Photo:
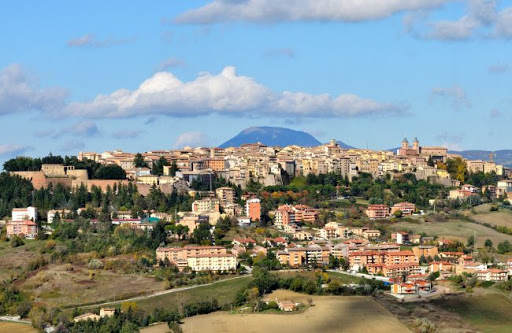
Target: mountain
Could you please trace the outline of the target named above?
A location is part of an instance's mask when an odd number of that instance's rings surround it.
[[[220,148],[237,147],[244,144],[260,142],[268,146],[279,146],[283,147],[291,145],[295,145],[309,147],[318,146],[323,144],[311,135],[303,131],[297,131],[285,128],[277,127],[251,127],[244,130],[231,139],[219,146]]]
[[[495,155],[493,159],[496,163],[511,167],[512,165],[512,150],[499,150],[495,151],[479,150],[466,150],[464,151],[448,151],[451,153],[460,155],[465,158],[471,160],[481,160],[488,161],[490,153],[494,153]]]
[[[355,148],[355,147],[348,145],[345,143],[341,141],[336,141],[336,143],[341,147],[339,148],[347,149],[351,149]]]

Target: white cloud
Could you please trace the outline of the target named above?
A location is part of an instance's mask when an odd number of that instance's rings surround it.
[[[88,34],[81,37],[75,38],[67,41],[67,45],[71,47],[98,47],[96,48],[115,46],[133,42],[136,38],[118,39],[114,39],[108,38],[104,40],[98,40],[93,34]]]
[[[405,114],[409,107],[401,104],[382,103],[350,94],[343,94],[333,98],[327,94],[314,95],[301,92],[291,92],[287,91],[275,92],[249,77],[237,75],[235,67],[225,67],[219,75],[202,73],[194,81],[182,82],[172,74],[167,72],[159,72],[143,82],[136,90],[120,89],[108,95],[100,95],[90,102],[76,103],[69,104],[63,111],[63,115],[91,117],[107,117],[111,118],[161,114],[170,116],[187,117],[204,115],[214,113],[232,116],[268,116],[287,117],[291,116],[312,117],[347,117],[351,116]]]
[[[180,135],[176,140],[176,141],[173,147],[178,149],[181,148],[188,146],[193,147],[208,146],[209,140],[208,136],[199,131],[190,131],[192,132],[187,132]]]
[[[499,13],[496,20],[496,24],[495,28],[494,35],[498,37],[512,38],[512,7],[505,9]]]
[[[440,97],[448,99],[452,101],[454,107],[468,107],[466,108],[472,107],[466,92],[463,88],[457,85],[453,85],[452,87],[444,88],[433,88],[431,93],[431,97]]]
[[[26,145],[14,144],[0,144],[0,156],[9,158],[10,157],[19,155],[24,153],[32,149],[32,147]]]
[[[68,94],[66,90],[61,88],[50,88],[44,89],[40,88],[39,83],[37,78],[27,73],[20,64],[13,64],[3,68],[0,72],[0,115],[33,110],[38,110],[46,112],[54,112],[58,110],[64,105],[64,101]]]
[[[75,135],[83,137],[91,137],[96,136],[100,134],[100,130],[99,129],[95,123],[90,121],[81,121],[76,123],[72,126],[64,131],[66,133]]]
[[[428,33],[427,37],[432,39],[449,40],[462,40],[470,38],[473,34],[474,30],[480,26],[480,22],[474,18],[467,16],[463,16],[460,20],[454,21],[441,21],[432,23],[432,31]]]
[[[185,62],[182,60],[177,58],[173,58],[171,57],[161,62],[157,67],[157,71],[164,71],[170,68],[176,67],[180,67],[185,65]]]
[[[259,22],[300,21],[361,21],[385,18],[399,12],[433,8],[455,0],[212,0],[203,7],[191,10],[177,17],[175,21],[179,23],[206,24],[222,22],[242,21]]]
[[[421,25],[426,22],[426,16],[421,17],[413,14],[409,14],[404,18],[403,23],[406,31],[414,34],[415,37],[443,40],[468,40],[474,38],[512,38],[512,7],[506,7],[498,12],[498,0],[464,0],[466,7],[464,15],[457,20],[446,20],[434,22],[428,22],[426,27]],[[416,32],[424,28],[421,34]]]

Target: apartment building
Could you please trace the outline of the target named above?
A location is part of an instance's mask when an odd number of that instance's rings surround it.
[[[24,237],[30,239],[34,239],[37,235],[37,224],[34,222],[29,220],[27,221],[11,221],[6,223],[6,229],[7,237],[17,236]]]
[[[261,217],[261,208],[260,199],[255,197],[251,198],[246,201],[245,209],[245,212],[246,216],[250,217],[252,221],[259,221]]]
[[[373,204],[368,206],[365,212],[367,216],[371,219],[384,219],[390,216],[390,209],[388,205],[378,204]]]
[[[191,268],[192,271],[214,271],[218,272],[225,271],[236,270],[237,263],[236,256],[232,254],[203,254],[201,255],[193,255],[187,258],[187,266]]]
[[[229,187],[221,187],[216,189],[216,195],[219,200],[221,206],[224,207],[235,202],[236,198],[236,192],[233,188]]]
[[[226,254],[227,252],[226,248],[219,246],[187,246],[183,247],[161,247],[156,250],[156,256],[157,262],[168,260],[171,263],[175,263],[179,260],[185,260],[190,257],[194,256],[213,255],[217,255]]]
[[[22,208],[16,208],[12,209],[12,221],[25,221],[27,220],[36,221],[38,216],[37,212],[38,212],[36,207],[28,206],[30,207]]]
[[[220,211],[220,207],[219,200],[214,198],[204,198],[206,199],[197,200],[192,203],[192,212],[200,214],[207,213],[215,212],[219,212]]]
[[[425,245],[423,246],[417,246],[412,248],[412,250],[417,259],[422,257],[426,258],[433,258],[438,255],[438,247],[434,246]]]

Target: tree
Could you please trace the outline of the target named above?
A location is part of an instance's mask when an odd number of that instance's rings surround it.
[[[153,175],[157,175],[159,176],[163,175],[163,172],[164,166],[169,166],[169,163],[165,157],[161,156],[157,162],[153,164],[153,166],[151,172]]]
[[[147,167],[148,167],[148,165],[144,160],[143,156],[139,153],[137,153],[134,158],[133,163],[134,163],[134,167],[138,168]]]
[[[117,180],[126,179],[126,173],[120,166],[113,164],[111,165],[106,165],[101,167],[96,171],[95,176],[96,179],[112,179]]]
[[[497,247],[497,250],[499,254],[505,254],[512,251],[512,245],[509,241],[505,240],[507,241],[500,242]]]
[[[175,176],[177,171],[179,171],[179,169],[177,165],[176,161],[173,161],[171,165],[170,172],[170,176],[174,177]]]
[[[473,248],[475,244],[475,237],[473,236],[469,236],[471,237],[468,237],[467,243],[467,247],[469,248]]]
[[[493,247],[493,243],[490,239],[486,239],[485,243],[484,244],[485,247],[489,249]]]

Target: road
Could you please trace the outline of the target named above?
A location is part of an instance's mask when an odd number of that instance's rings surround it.
[[[107,306],[125,302],[137,301],[151,298],[163,295],[179,292],[211,285],[227,281],[235,280],[237,279],[250,277],[250,275],[242,275],[244,276],[239,276],[220,280],[210,283],[190,286],[172,289],[155,292],[151,294],[147,295],[118,300],[114,301],[106,302],[91,304],[83,306],[78,306],[74,305],[73,307],[88,308],[102,306]]]

